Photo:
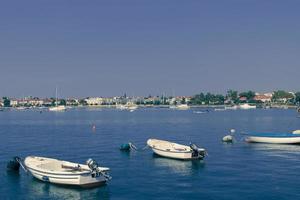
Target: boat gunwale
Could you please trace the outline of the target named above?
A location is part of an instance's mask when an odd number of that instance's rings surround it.
[[[252,137],[267,138],[300,138],[300,134],[288,133],[250,133],[245,135],[248,137]]]

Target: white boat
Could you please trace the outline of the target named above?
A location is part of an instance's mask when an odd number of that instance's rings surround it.
[[[126,109],[125,105],[120,104],[116,104],[116,109],[122,110],[126,110]]]
[[[60,106],[51,107],[50,106],[49,111],[63,111],[67,110],[66,106],[62,105],[58,105]]]
[[[282,144],[295,144],[300,143],[300,130],[296,130],[291,133],[254,133],[248,134],[246,138],[245,139],[246,142],[265,143]]]
[[[180,104],[176,106],[176,109],[181,110],[186,110],[191,109],[189,108],[191,107],[186,104]]]
[[[168,107],[171,109],[176,109],[177,108],[176,105],[172,105]]]
[[[67,109],[67,107],[63,105],[58,105],[58,97],[57,86],[56,88],[56,96],[55,107],[51,107],[50,106],[49,111],[59,112],[68,110]]]
[[[235,106],[225,106],[225,110],[237,110],[238,106],[234,105]]]
[[[103,167],[99,167],[97,163],[93,159],[88,159],[86,165],[59,160],[51,158],[40,157],[32,156],[27,156],[24,161],[25,168],[36,178],[42,181],[47,182],[58,184],[67,185],[79,186],[84,187],[92,187],[101,185],[106,183],[111,178],[107,172],[111,169]]]
[[[245,110],[252,109],[256,109],[256,105],[250,105],[246,103],[247,104],[242,104],[238,107],[241,109]]]
[[[138,107],[135,103],[129,102],[125,105],[125,106],[127,110],[132,111],[136,110]]]
[[[187,160],[198,159],[202,159],[204,158],[206,154],[206,150],[202,148],[198,148],[197,146],[193,144],[189,146],[183,145],[162,140],[154,139],[148,139],[147,144],[151,149],[152,147],[153,152],[161,156],[176,159]]]

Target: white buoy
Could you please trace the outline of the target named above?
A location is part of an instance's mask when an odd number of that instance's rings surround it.
[[[233,136],[231,135],[227,135],[223,137],[222,140],[224,142],[233,142]]]
[[[222,138],[223,143],[224,142],[228,142],[229,143],[233,142],[233,138],[234,140],[233,135],[235,133],[235,129],[231,129],[230,131],[230,135],[227,135]]]

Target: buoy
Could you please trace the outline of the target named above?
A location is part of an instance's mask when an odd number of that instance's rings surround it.
[[[227,143],[232,142],[233,142],[233,136],[231,135],[227,135],[223,137],[222,140],[224,142],[229,142]]]
[[[235,133],[235,129],[231,129],[230,131],[230,135],[227,135],[222,138],[222,140],[223,142],[232,143],[234,139],[233,134]]]
[[[123,144],[120,146],[120,150],[123,151],[130,151],[131,150],[131,146],[130,143],[125,143],[127,144]]]
[[[12,171],[19,171],[20,165],[19,161],[17,161],[21,159],[19,157],[15,157],[7,163],[7,170]]]
[[[92,126],[92,131],[95,132],[96,130],[96,125],[94,123]]]

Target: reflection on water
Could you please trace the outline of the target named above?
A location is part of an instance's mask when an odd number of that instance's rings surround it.
[[[173,159],[157,156],[159,155],[153,154],[153,161],[155,166],[160,167],[166,167],[172,171],[173,172],[182,175],[191,175],[196,174],[199,170],[200,169],[205,167],[205,163],[201,160],[192,160],[186,161]]]
[[[248,146],[256,150],[262,151],[268,155],[272,156],[276,156],[288,158],[295,158],[292,156],[299,156],[300,154],[300,145],[292,144],[276,144],[258,143],[250,143],[252,144],[248,144]]]
[[[106,185],[96,188],[91,188],[87,189],[69,186],[63,186],[47,183],[37,180],[34,178],[31,179],[33,180],[29,182],[29,186],[28,195],[29,199],[37,199],[41,198],[48,197],[52,199],[70,199],[74,200],[85,199],[101,199],[105,200],[110,199],[110,194]]]

